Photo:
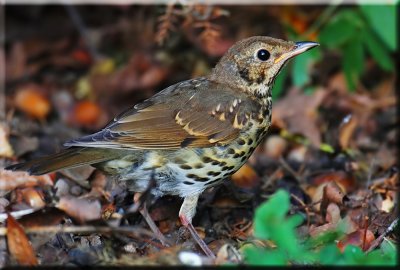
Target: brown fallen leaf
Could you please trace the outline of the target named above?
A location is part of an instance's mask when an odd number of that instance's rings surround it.
[[[46,207],[31,213],[23,216],[18,220],[20,224],[26,228],[31,228],[47,226],[56,225],[60,224],[61,222],[66,216],[65,212],[57,208],[53,207]]]
[[[334,230],[336,228],[336,224],[331,223],[327,223],[320,226],[311,225],[309,230],[309,234],[311,237],[315,237],[323,233]]]
[[[39,119],[44,119],[49,113],[51,108],[50,101],[43,95],[42,90],[40,86],[35,84],[28,84],[24,86],[17,90],[15,98],[15,104],[17,108],[32,117]]]
[[[336,229],[339,222],[340,221],[342,220],[340,214],[340,210],[337,204],[333,203],[330,203],[327,208],[326,212],[326,216],[325,218],[327,222],[328,223],[318,226],[316,226],[312,224],[309,229],[309,232],[310,236],[315,237],[315,236],[325,232],[332,231]]]
[[[330,203],[327,208],[326,215],[326,221],[329,223],[336,224],[341,220],[340,211],[340,210],[337,204],[333,203]]]
[[[80,223],[84,223],[86,221],[95,220],[101,218],[101,206],[98,200],[89,201],[89,200],[83,198],[67,197],[62,197],[56,207],[64,211],[71,217],[75,219]]]
[[[20,42],[14,42],[11,47],[8,57],[7,61],[5,61],[6,66],[5,71],[6,72],[5,76],[6,80],[11,81],[15,79],[17,79],[26,75],[27,69],[27,57],[24,48],[23,44]]]
[[[44,207],[45,205],[45,203],[42,192],[32,187],[28,187],[20,190],[19,191],[21,194],[24,201],[30,206],[35,209],[39,209]]]
[[[28,238],[25,233],[23,227],[10,215],[8,215],[7,220],[7,241],[8,249],[12,257],[14,257],[20,265],[30,266],[39,265],[34,251]]]
[[[53,185],[53,181],[51,179],[49,175],[45,175],[37,176],[30,175],[26,172],[18,171],[0,170],[0,190],[9,191],[13,190],[18,187],[29,187],[45,185]]]
[[[6,132],[6,128],[4,125],[0,124],[0,157],[6,157],[8,158],[13,157],[14,153],[12,148],[8,140],[8,132]]]
[[[318,185],[318,186],[324,183],[335,182],[347,193],[354,191],[356,187],[356,180],[353,175],[347,172],[343,171],[330,171],[332,172],[327,172],[321,173],[317,175],[312,178],[311,183],[313,185]]]
[[[298,133],[303,135],[309,139],[313,146],[319,147],[321,143],[321,138],[320,129],[317,123],[317,109],[326,95],[326,91],[320,89],[315,91],[311,96],[305,94],[295,87],[285,97],[277,102],[276,103],[273,108],[272,119],[272,123],[284,123],[288,131],[294,134]]]
[[[99,118],[101,111],[100,107],[95,103],[91,101],[85,100],[86,101],[81,101],[76,104],[72,112],[72,121],[80,126],[86,127],[90,127],[96,123]]]
[[[345,195],[341,189],[336,183],[337,182],[329,182],[328,184],[324,185],[323,190],[322,200],[320,206],[320,211],[323,216],[325,216],[327,210],[330,203],[334,203],[340,205],[344,204],[343,203],[343,199]]]
[[[244,164],[237,172],[232,175],[231,179],[236,186],[243,188],[251,188],[256,186],[260,182],[260,178],[259,177],[252,167],[247,164]]]
[[[278,135],[273,135],[269,136],[264,144],[265,152],[267,156],[272,158],[277,159],[283,155],[286,150],[288,146],[288,144],[286,140],[280,136]]]
[[[359,247],[363,249],[364,251],[368,249],[371,244],[375,239],[375,237],[373,233],[369,230],[365,231],[364,229],[360,229],[358,230],[353,232],[345,236],[345,238],[341,240],[337,243],[337,246],[341,252],[343,252],[347,245],[354,245]]]
[[[339,144],[343,150],[350,146],[350,141],[358,124],[358,118],[354,115],[349,114],[345,117],[342,122],[339,128]]]

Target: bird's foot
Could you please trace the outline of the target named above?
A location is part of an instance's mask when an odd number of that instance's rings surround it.
[[[214,259],[216,258],[215,254],[212,252],[205,242],[201,238],[192,224],[184,215],[180,215],[179,217],[183,226],[184,226],[188,229],[190,233],[193,238],[203,251],[209,258]]]

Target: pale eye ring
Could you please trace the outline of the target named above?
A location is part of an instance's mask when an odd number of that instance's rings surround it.
[[[270,57],[270,52],[268,50],[264,49],[260,49],[259,51],[258,49],[256,56],[257,54],[257,58],[262,61],[267,61]]]

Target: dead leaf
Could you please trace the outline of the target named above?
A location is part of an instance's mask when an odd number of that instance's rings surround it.
[[[317,90],[311,95],[306,95],[297,88],[293,88],[284,98],[275,103],[273,107],[272,120],[273,123],[285,123],[287,130],[294,134],[298,133],[303,135],[308,138],[315,147],[319,147],[321,143],[321,136],[319,127],[317,123],[317,116],[318,114],[317,109],[326,95],[326,91],[321,89]]]
[[[0,190],[11,191],[18,187],[29,187],[45,185],[54,185],[49,175],[34,176],[22,171],[18,171],[0,170]]]
[[[344,149],[348,148],[350,144],[350,140],[352,137],[356,128],[358,125],[358,120],[356,116],[350,114],[345,117],[342,122],[339,128],[339,145],[340,145],[342,149]]]
[[[81,101],[76,104],[72,112],[72,118],[74,123],[78,124],[78,126],[89,127],[90,127],[96,123],[100,116],[102,112],[101,111],[100,107],[95,103],[91,101],[85,100],[87,101]]]
[[[39,209],[44,207],[45,206],[45,202],[43,196],[43,194],[36,189],[31,187],[30,187],[19,190],[19,191],[21,194],[24,201],[30,206],[34,209]]]
[[[320,205],[320,209],[319,209],[322,215],[325,216],[325,214],[330,203],[334,203],[340,205],[342,205],[344,196],[345,195],[338,185],[334,182],[330,182],[324,185],[323,184],[322,200]]]
[[[257,186],[260,181],[259,177],[253,168],[247,164],[244,164],[238,171],[231,176],[231,179],[236,186],[243,188],[251,188]]]
[[[21,265],[30,266],[39,265],[34,251],[28,238],[25,233],[23,227],[10,215],[8,215],[7,220],[7,241],[8,249],[10,253],[17,261]]]
[[[311,225],[309,230],[309,234],[311,237],[315,237],[323,233],[334,230],[336,228],[336,224],[331,223],[327,223],[325,224],[320,226],[316,226],[313,224]]]
[[[269,135],[264,145],[266,155],[271,158],[278,159],[283,155],[288,146],[288,144],[286,140],[280,136],[276,135],[271,135],[270,137]]]
[[[364,251],[368,249],[372,242],[375,238],[374,234],[369,230],[360,229],[358,230],[353,232],[345,236],[345,238],[341,240],[337,243],[337,246],[341,252],[344,252],[345,247],[348,245],[354,245],[364,249]]]
[[[318,186],[325,183],[334,182],[339,185],[344,192],[348,193],[354,191],[356,187],[356,180],[353,175],[344,171],[329,171],[331,172],[327,172],[321,173],[312,178],[311,183],[313,185],[318,185]]]
[[[341,220],[340,211],[339,207],[334,203],[330,203],[327,208],[326,215],[326,221],[329,223],[335,224],[335,225]]]
[[[70,216],[75,219],[80,223],[84,223],[86,221],[95,220],[101,218],[101,206],[98,200],[90,201],[82,198],[68,197],[62,197],[56,207],[66,212]]]
[[[14,42],[11,48],[7,61],[5,61],[6,65],[6,74],[5,78],[8,80],[14,80],[22,77],[25,75],[27,62],[26,56],[23,44],[20,42]]]
[[[61,222],[66,216],[65,212],[57,208],[53,207],[46,207],[32,213],[25,215],[18,220],[20,224],[26,228],[32,228],[46,226],[57,225],[61,223]]]
[[[51,107],[49,100],[44,96],[42,92],[41,87],[35,84],[31,83],[24,86],[17,90],[17,93],[15,97],[15,104],[17,108],[32,117],[39,119],[43,119],[47,116],[50,111]]]
[[[224,244],[218,251],[216,257],[215,263],[218,265],[220,265],[228,263],[240,263],[241,261],[241,256],[239,252],[233,245],[229,244]]]
[[[13,150],[8,140],[8,132],[6,132],[6,128],[4,125],[0,124],[0,157],[4,157],[8,158],[13,157],[14,153],[13,154]]]

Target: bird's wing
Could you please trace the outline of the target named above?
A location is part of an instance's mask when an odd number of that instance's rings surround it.
[[[133,107],[114,119],[109,125],[99,132],[65,143],[66,146],[81,146],[88,147],[136,149],[178,149],[184,147],[209,147],[217,144],[222,145],[226,144],[237,138],[241,129],[240,128],[248,119],[245,110],[239,108],[240,98],[231,91],[226,91],[222,86],[204,79],[186,81],[172,86],[149,99]],[[224,100],[223,105],[218,101]],[[214,99],[210,96],[219,97]]]

